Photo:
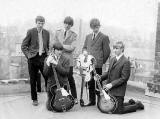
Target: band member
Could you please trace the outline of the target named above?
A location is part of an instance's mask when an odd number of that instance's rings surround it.
[[[56,31],[54,40],[57,41],[61,42],[62,43],[64,48],[63,51],[63,55],[64,55],[68,58],[70,59],[70,69],[68,77],[69,82],[71,90],[72,95],[75,99],[75,104],[79,103],[78,102],[77,97],[77,93],[76,88],[75,81],[73,77],[73,53],[75,49],[76,43],[77,34],[71,30],[72,25],[73,27],[74,22],[72,17],[68,16],[64,19],[64,29],[61,29]]]
[[[125,57],[123,51],[124,53],[124,46],[123,42],[119,41],[118,42],[117,41],[113,47],[115,55],[110,61],[108,72],[104,73],[101,77],[101,81],[102,80],[104,84],[103,86],[107,91],[108,89],[109,94],[113,96],[117,99],[118,103],[118,107],[116,109],[114,113],[118,114],[122,114],[131,112],[135,112],[138,109],[142,110],[143,108],[144,110],[144,105],[139,101],[137,101],[137,102],[132,99],[131,99],[126,103],[124,103],[124,98],[126,90],[127,82],[130,76],[130,64],[129,60]]]
[[[22,51],[28,60],[28,67],[30,79],[31,91],[31,98],[33,101],[32,105],[37,106],[38,104],[37,93],[36,86],[38,75],[39,69],[44,77],[45,81],[45,86],[47,86],[47,77],[44,76],[43,73],[44,59],[46,58],[49,48],[49,42],[50,36],[48,31],[44,29],[43,30],[44,23],[45,25],[45,20],[43,16],[37,16],[35,21],[36,23],[36,27],[29,30],[28,30],[27,34],[22,43],[21,47]]]
[[[95,67],[97,73],[100,75],[102,74],[102,68],[103,64],[105,64],[107,60],[110,55],[110,48],[109,44],[110,42],[108,36],[107,36],[101,32],[99,31],[100,27],[100,21],[98,19],[94,18],[92,20],[91,18],[90,25],[91,30],[92,28],[93,33],[90,33],[90,34],[86,36],[86,39],[84,44],[83,49],[85,49],[89,52],[87,53],[91,55],[96,59],[97,63]],[[96,101],[95,88],[95,82],[93,78],[92,77],[91,81],[88,82],[89,86],[89,102],[90,100],[89,104],[86,105],[89,106],[95,105]]]
[[[52,93],[50,90],[50,87],[55,85],[56,87],[56,83],[53,70],[51,65],[54,65],[55,67],[55,68],[59,82],[61,86],[62,87],[67,86],[64,88],[68,89],[66,88],[69,83],[68,80],[67,76],[69,73],[70,64],[69,59],[65,57],[62,53],[63,47],[61,43],[57,42],[53,44],[53,47],[54,57],[49,55],[48,59],[47,57],[44,64],[44,71],[43,71],[46,76],[48,76],[47,89],[47,93],[48,97],[46,105],[48,110],[50,110],[51,112],[52,109],[50,105],[50,102],[53,97],[54,99],[55,94],[54,89]]]

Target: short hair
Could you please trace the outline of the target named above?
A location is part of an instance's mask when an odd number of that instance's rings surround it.
[[[59,42],[55,42],[52,47],[53,47],[54,50],[63,50],[63,45]]]
[[[72,17],[68,16],[66,18],[65,16],[64,23],[65,24],[67,24],[73,26],[74,22]]]
[[[42,16],[37,16],[35,20],[36,24],[38,22],[36,21],[45,22],[45,18]]]
[[[125,44],[124,46],[124,43],[122,41],[118,41],[115,43],[116,44],[112,46],[115,48],[121,48],[124,53]]]
[[[100,19],[94,18],[90,20],[90,28],[94,28],[98,26],[100,26],[100,21],[98,20]]]

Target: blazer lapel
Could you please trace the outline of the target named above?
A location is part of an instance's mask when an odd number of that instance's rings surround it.
[[[59,57],[58,64],[61,64],[64,58],[63,59],[63,55],[62,55]]]
[[[94,40],[93,40],[91,35],[91,41],[92,39],[91,43],[92,47],[97,41],[98,40],[101,38],[101,32],[99,32],[97,36],[96,36]],[[92,33],[92,35],[93,35],[93,34]]]
[[[116,57],[114,57],[111,62],[109,69],[113,69],[112,68],[114,64],[115,59],[116,61]]]
[[[72,34],[70,30],[66,33],[66,37],[64,39],[63,43],[66,44],[67,44],[68,40],[70,39],[71,35]],[[64,37],[64,32],[63,35]]]
[[[113,63],[113,68],[117,66],[116,65],[120,63],[122,60],[124,56],[125,55],[121,56],[119,60],[114,64]]]
[[[71,35],[71,31],[69,30],[66,34],[65,40],[67,40]]]
[[[43,42],[43,46],[44,48],[45,38],[45,32],[42,28],[42,34]]]
[[[35,39],[38,44],[39,44],[38,32],[37,28],[34,28],[34,33],[36,38]]]

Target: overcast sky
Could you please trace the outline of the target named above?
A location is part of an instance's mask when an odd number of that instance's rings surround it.
[[[0,25],[9,25],[14,23],[17,22],[19,23],[24,22],[30,19],[34,19],[37,15],[43,15],[49,23],[50,22],[56,22],[60,21],[66,16],[71,16],[74,18],[81,18],[86,21],[88,22],[92,17],[96,17],[99,18],[102,23],[102,25],[108,25],[121,27],[126,28],[135,28],[143,30],[153,31],[153,29],[155,29],[157,10],[157,0],[0,0]]]

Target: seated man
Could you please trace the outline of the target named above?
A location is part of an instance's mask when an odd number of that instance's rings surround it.
[[[101,80],[106,83],[104,83],[103,88],[108,91],[109,94],[115,97],[118,103],[118,105],[116,109],[113,113],[118,114],[122,114],[132,112],[134,112],[139,109],[139,110],[143,110],[144,109],[144,105],[139,101],[137,101],[137,102],[132,99],[130,99],[128,103],[124,103],[124,98],[126,90],[127,82],[130,76],[130,64],[129,60],[125,57],[123,53],[124,51],[124,46],[123,42],[119,41],[120,42],[116,42],[116,43],[113,47],[115,55],[110,61],[109,65],[108,72],[104,73],[101,77]]]
[[[46,76],[48,77],[47,88],[47,95],[48,97],[46,105],[48,110],[52,111],[53,110],[51,104],[50,106],[50,101],[55,98],[56,83],[53,70],[52,67],[52,65],[54,65],[57,75],[57,77],[62,88],[63,86],[67,91],[68,85],[69,87],[68,82],[69,84],[67,76],[69,74],[69,70],[70,66],[69,59],[68,59],[63,55],[62,54],[63,47],[61,43],[57,42],[53,44],[53,50],[54,54],[50,54],[47,58],[44,63],[44,71],[43,71]],[[55,87],[53,88],[51,90],[51,87]]]

